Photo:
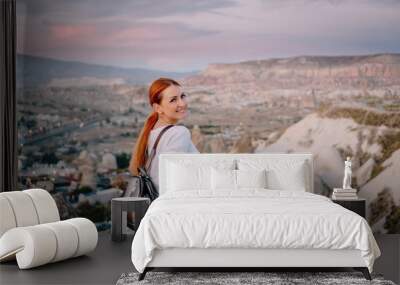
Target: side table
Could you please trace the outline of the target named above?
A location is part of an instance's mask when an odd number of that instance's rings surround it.
[[[112,241],[122,241],[126,239],[127,216],[127,212],[135,212],[135,217],[134,224],[136,230],[139,226],[140,222],[144,216],[150,204],[150,198],[134,197],[122,197],[120,198],[113,198],[111,201],[111,219]]]
[[[347,199],[349,200],[341,199],[343,200],[337,199],[332,199],[333,202],[342,206],[343,207],[356,213],[362,217],[365,218],[366,216],[366,200],[362,198],[356,198],[358,199],[351,200]]]

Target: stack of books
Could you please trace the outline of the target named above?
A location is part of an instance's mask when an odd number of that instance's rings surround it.
[[[332,199],[337,200],[354,200],[358,199],[357,192],[357,190],[355,189],[350,189],[334,188],[332,196]]]

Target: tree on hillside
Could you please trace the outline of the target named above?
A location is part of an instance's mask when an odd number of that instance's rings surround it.
[[[57,164],[59,160],[56,155],[53,152],[49,153],[51,152],[46,152],[43,156],[41,160],[41,163],[48,164]]]
[[[392,205],[391,211],[389,215],[386,218],[385,222],[384,227],[387,231],[388,234],[400,234],[400,206]]]
[[[116,159],[118,168],[120,169],[124,169],[128,167],[129,165],[131,156],[128,154],[124,152],[120,154],[118,154],[116,155]]]
[[[393,197],[391,193],[390,189],[385,187],[378,195],[370,204],[370,217],[369,221],[372,226],[374,224],[386,216],[389,215],[392,210],[392,207],[395,206]]]

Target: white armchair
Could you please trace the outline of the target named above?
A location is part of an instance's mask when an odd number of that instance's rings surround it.
[[[61,221],[55,201],[46,190],[38,189],[30,189],[30,190],[6,192],[0,193],[0,262],[16,258],[18,265],[20,269],[26,269],[83,255],[95,249],[98,239],[98,233],[94,223],[85,218],[77,218]]]

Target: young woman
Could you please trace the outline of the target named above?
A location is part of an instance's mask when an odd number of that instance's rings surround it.
[[[138,175],[138,167],[145,167],[151,151],[156,140],[161,131],[166,127],[170,125],[175,125],[164,132],[157,146],[156,154],[151,163],[150,169],[146,169],[158,190],[158,179],[159,175],[158,170],[158,158],[161,153],[175,152],[186,153],[199,153],[191,139],[191,132],[185,127],[180,125],[176,125],[179,121],[186,117],[188,112],[188,104],[186,100],[186,94],[182,92],[181,85],[174,80],[166,78],[160,78],[153,82],[149,89],[149,102],[152,107],[152,112],[145,122],[135,146],[129,168],[133,175]]]

